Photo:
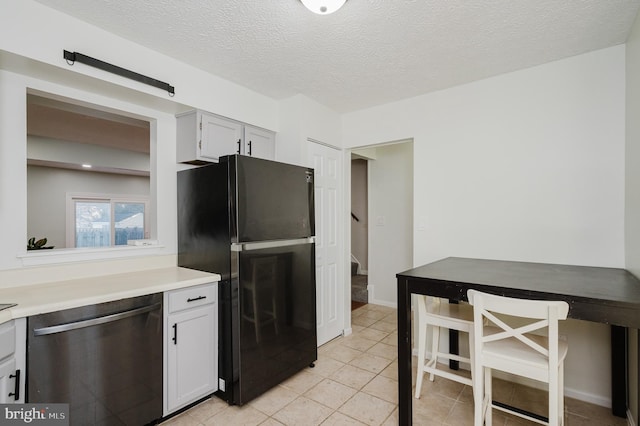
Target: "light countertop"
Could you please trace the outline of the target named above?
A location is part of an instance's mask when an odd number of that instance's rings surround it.
[[[117,300],[219,281],[220,275],[179,267],[163,268],[69,280],[0,289],[0,303],[16,303],[17,306],[0,311],[0,324],[12,319]]]

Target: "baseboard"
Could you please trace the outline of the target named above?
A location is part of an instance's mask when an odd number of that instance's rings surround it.
[[[348,328],[343,329],[343,336],[348,336],[352,334],[353,332],[352,328],[350,327]]]
[[[390,302],[381,300],[377,300],[369,298],[369,299],[368,303],[376,305],[379,305],[392,308],[397,309],[397,304],[395,303]]]
[[[607,408],[611,408],[612,404],[611,398],[608,396],[598,395],[578,390],[577,389],[565,386],[564,391],[565,397],[573,398],[574,399]],[[498,371],[494,371],[494,377],[496,377],[508,381],[524,385],[529,387],[543,390],[547,389],[546,384],[525,378]]]
[[[564,392],[565,396],[585,402],[604,407],[611,408],[612,404],[611,398],[599,395],[596,395],[589,393],[566,387]]]
[[[378,305],[380,305],[392,308],[397,309],[397,303],[381,300],[376,299],[375,292],[375,286],[370,284],[369,283],[367,287],[368,293],[368,303]]]
[[[588,393],[571,388],[565,387],[564,393],[565,397],[569,397],[581,401],[611,409],[612,403],[610,397],[609,397]],[[527,380],[528,379],[499,372],[500,371],[494,371],[494,377],[538,389],[546,389],[545,385],[539,382]],[[633,422],[631,412],[627,410],[627,419],[629,422],[629,426],[635,426],[635,423]],[[412,355],[417,357],[418,353],[417,348],[412,348]],[[431,355],[428,351],[426,358],[430,359]],[[462,364],[460,368],[467,369]]]
[[[627,416],[628,426],[636,426],[636,425],[633,418],[632,414],[630,410],[627,410]]]

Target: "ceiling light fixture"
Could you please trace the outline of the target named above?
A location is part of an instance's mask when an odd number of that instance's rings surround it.
[[[88,168],[86,169],[92,168],[92,165],[90,164],[82,164],[82,168]]]
[[[317,14],[324,15],[330,14],[338,10],[345,4],[346,0],[301,0],[304,6],[311,11]]]

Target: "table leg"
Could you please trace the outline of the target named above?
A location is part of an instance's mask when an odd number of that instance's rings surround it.
[[[613,325],[611,327],[611,364],[612,386],[611,394],[612,398],[612,412],[614,416],[626,418],[627,404],[627,387],[628,367],[627,363],[628,343],[628,339],[627,328]]]
[[[408,280],[403,278],[398,278],[397,298],[398,334],[398,369],[399,403],[398,412],[400,425],[412,425],[412,376],[411,331],[411,294],[408,287]]]
[[[449,353],[452,354],[459,355],[459,333],[457,330],[449,329]],[[454,360],[449,360],[449,365],[450,369],[455,370],[459,370],[459,362]]]
[[[459,355],[459,333],[457,330],[449,329],[449,353],[452,354]],[[459,370],[459,362],[454,360],[449,360],[449,368],[453,370]],[[449,304],[458,304],[458,301],[449,299]]]

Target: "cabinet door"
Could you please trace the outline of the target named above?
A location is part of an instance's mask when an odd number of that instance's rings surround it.
[[[244,145],[245,149],[244,154],[259,158],[274,160],[275,158],[275,134],[266,130],[249,126],[244,126]]]
[[[14,357],[15,359],[15,370],[22,373],[18,378],[20,383],[11,382],[14,386],[14,390],[10,391],[15,393],[15,388],[17,385],[19,399],[15,400],[15,395],[11,397],[15,403],[25,403],[26,355],[26,318],[14,319],[16,334],[16,340]]]
[[[14,358],[9,358],[8,360],[0,364],[0,403],[12,403],[16,402],[15,398],[16,382],[16,366]]]
[[[199,159],[212,161],[218,161],[219,157],[226,155],[241,154],[242,138],[242,124],[211,115],[203,113],[201,116],[201,139],[199,143]]]
[[[217,390],[217,341],[216,316],[216,304],[211,304],[169,315],[167,324],[168,348],[167,354],[168,358],[167,399],[169,412],[195,401]]]

